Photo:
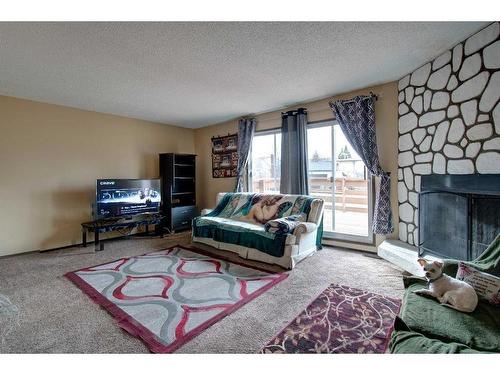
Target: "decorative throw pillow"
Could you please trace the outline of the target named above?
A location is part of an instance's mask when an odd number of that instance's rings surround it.
[[[265,224],[265,229],[267,232],[279,234],[287,234],[292,233],[298,225],[306,220],[306,216],[303,212],[302,214],[293,215],[278,219],[270,220]]]
[[[485,300],[495,306],[500,307],[500,278],[480,271],[462,262],[459,262],[456,278],[466,282],[474,288],[479,298]]]

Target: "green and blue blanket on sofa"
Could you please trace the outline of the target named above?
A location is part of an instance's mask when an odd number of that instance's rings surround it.
[[[210,238],[216,241],[228,243],[257,249],[272,256],[279,257],[283,255],[287,234],[267,232],[264,226],[268,221],[285,217],[302,214],[308,215],[310,211],[314,197],[277,194],[276,195],[253,193],[226,193],[212,212],[206,215],[193,219],[193,237],[199,237]],[[322,223],[318,231],[317,246],[321,245]]]

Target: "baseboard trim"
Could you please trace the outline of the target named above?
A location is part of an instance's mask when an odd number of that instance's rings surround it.
[[[77,243],[56,247],[52,248],[33,250],[10,254],[2,255],[1,254],[0,259],[20,255],[34,253],[44,253],[58,250],[62,250],[74,247],[82,247],[83,243],[78,241]],[[116,240],[125,240],[131,237],[138,238],[154,238],[159,236],[153,233],[147,236],[144,235],[145,232],[141,232],[128,235],[122,235],[108,238],[100,239],[100,242],[106,242]],[[164,235],[164,239],[167,239],[176,235],[189,232],[187,231],[165,234]],[[94,240],[87,240],[87,247],[94,246],[95,242]]]

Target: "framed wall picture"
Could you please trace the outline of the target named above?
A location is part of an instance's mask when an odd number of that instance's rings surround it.
[[[238,134],[229,134],[225,136],[212,137],[212,162],[213,178],[217,178],[236,177],[237,173],[238,155],[237,149],[238,139]]]

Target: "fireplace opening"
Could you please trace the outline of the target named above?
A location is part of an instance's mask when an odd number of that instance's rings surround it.
[[[434,175],[422,176],[419,197],[419,255],[431,254],[444,258],[449,258],[463,260],[472,260],[481,254],[500,232],[500,175]]]

